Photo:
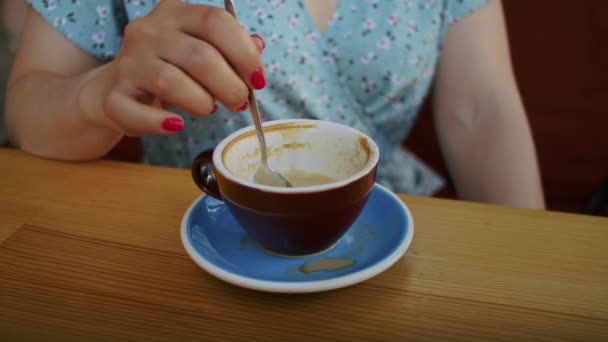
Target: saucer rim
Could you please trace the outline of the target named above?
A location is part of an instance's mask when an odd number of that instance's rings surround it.
[[[207,260],[198,253],[191,243],[188,234],[188,221],[192,211],[201,200],[208,195],[202,194],[188,207],[182,218],[180,232],[182,244],[190,257],[196,264],[211,275],[234,285],[254,290],[279,293],[308,293],[332,290],[349,286],[369,279],[385,271],[401,259],[412,243],[414,232],[414,221],[408,206],[396,195],[380,184],[375,182],[374,186],[399,203],[398,207],[403,211],[408,223],[406,234],[395,249],[380,260],[369,267],[347,274],[328,279],[308,281],[299,281],[287,282],[256,279],[235,273],[218,266]]]

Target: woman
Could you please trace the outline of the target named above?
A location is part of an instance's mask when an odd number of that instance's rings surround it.
[[[33,0],[9,82],[7,121],[12,140],[24,150],[43,157],[67,160],[87,160],[104,156],[124,135],[143,136],[146,163],[187,167],[197,151],[212,147],[228,133],[250,123],[246,99],[247,87],[256,88],[264,119],[310,117],[344,123],[366,132],[377,141],[383,153],[377,180],[397,192],[430,195],[443,184],[439,177],[399,145],[412,126],[422,101],[433,83],[435,120],[442,150],[460,196],[464,199],[542,209],[544,205],[532,138],[510,64],[502,8],[499,0],[485,0],[336,1],[236,0],[240,24],[222,9],[223,1],[132,0],[116,1],[58,2]]]

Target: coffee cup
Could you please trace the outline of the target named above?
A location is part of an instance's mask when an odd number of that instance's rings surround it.
[[[191,170],[194,182],[205,193],[223,201],[235,219],[255,242],[267,252],[288,256],[303,256],[322,252],[334,246],[358,217],[367,201],[375,182],[379,153],[377,145],[370,137],[351,127],[327,121],[302,119],[266,121],[264,127],[270,165],[286,177],[295,187],[279,187],[257,184],[253,181],[253,177],[260,164],[260,150],[254,126],[243,128],[227,136],[214,149],[201,152],[194,160]]]

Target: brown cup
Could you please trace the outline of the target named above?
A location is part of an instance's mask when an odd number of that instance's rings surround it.
[[[379,157],[378,147],[373,140],[361,132],[350,127],[326,121],[300,119],[265,122],[264,128],[271,166],[289,178],[289,174],[320,175],[333,179],[330,183],[299,186],[288,188],[268,186],[254,183],[252,178],[260,163],[259,147],[254,127],[250,126],[235,132],[221,141],[213,151],[203,151],[195,159],[192,166],[192,177],[199,188],[207,194],[224,201],[231,213],[242,227],[260,247],[272,253],[290,256],[298,256],[319,253],[335,245],[360,214],[374,185]]]

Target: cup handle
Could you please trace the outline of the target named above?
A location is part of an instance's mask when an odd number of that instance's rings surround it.
[[[192,177],[196,185],[205,193],[217,199],[222,200],[216,180],[212,162],[213,158],[213,149],[209,149],[203,151],[197,155],[192,164],[191,171]]]

